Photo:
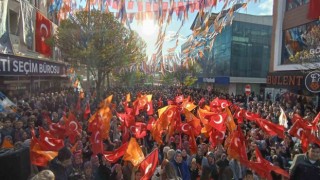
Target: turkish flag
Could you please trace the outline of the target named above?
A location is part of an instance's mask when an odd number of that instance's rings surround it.
[[[107,161],[111,163],[116,163],[124,154],[128,146],[128,143],[125,143],[118,148],[118,149],[111,151],[104,151],[104,153],[103,154]]]
[[[244,117],[248,120],[253,121],[257,120],[255,119],[260,117],[259,114],[256,114],[248,111],[244,111]]]
[[[213,148],[220,144],[222,144],[223,141],[225,137],[225,134],[213,128],[212,129],[209,134],[210,136],[209,135],[209,140],[211,144],[212,149]]]
[[[227,151],[229,156],[236,159],[241,160],[239,161],[247,160],[246,147],[244,135],[243,136],[242,131],[240,127],[238,127],[238,129],[231,134],[231,138],[229,146]]]
[[[192,126],[191,126],[187,123],[181,123],[180,125],[180,129],[182,133],[189,135],[191,135]]]
[[[227,115],[226,113],[222,113],[220,114],[212,115],[210,118],[210,120],[209,125],[221,132],[225,132],[226,130],[225,119],[226,121]]]
[[[68,121],[66,123],[66,135],[69,136],[70,141],[73,145],[75,142],[77,137],[80,137],[82,132],[82,128],[78,121],[77,121],[75,116],[71,113],[70,112],[68,119]]]
[[[126,127],[130,127],[135,125],[135,117],[133,115],[122,113],[118,113],[118,112],[116,113],[119,119]]]
[[[267,176],[268,178],[268,176],[271,172],[272,171],[276,172],[276,173],[288,178],[289,178],[289,173],[283,169],[281,169],[281,168],[277,166],[273,166],[270,162],[263,158],[262,154],[261,153],[257,147],[256,146],[255,151],[257,162],[261,164],[261,167],[264,167],[265,173]]]
[[[245,112],[245,110],[241,108],[240,108],[238,109],[237,109],[234,115],[234,118],[236,118],[238,123],[238,124],[242,124],[243,123],[243,119]]]
[[[147,180],[151,179],[152,176],[154,172],[155,171],[158,164],[158,160],[159,153],[157,148],[156,148],[141,162],[140,167],[140,172],[142,172],[144,174],[141,180]]]
[[[40,137],[39,144],[42,150],[51,151],[59,151],[63,146],[64,148],[64,143],[63,139],[60,139],[56,138],[48,132],[47,132],[41,127],[40,126],[39,131]]]
[[[93,132],[89,140],[91,144],[91,149],[93,153],[93,155],[96,155],[100,153],[103,153],[103,148],[102,139],[100,131],[96,131],[94,132]]]
[[[45,41],[51,37],[51,22],[44,16],[39,12],[37,10],[36,15],[36,26],[35,35],[36,47],[36,51],[48,57],[50,57],[52,54],[52,49]]]
[[[135,125],[134,126],[130,126],[130,130],[133,135],[134,133],[134,136],[138,139],[145,137],[147,134],[146,129],[147,131],[147,125],[145,123],[139,122],[135,122]]]
[[[217,115],[217,113],[215,112],[211,112],[205,109],[203,109],[199,108],[197,112],[198,116],[200,119],[202,123],[203,124],[205,125],[209,123],[210,118],[209,117],[213,115]]]
[[[30,160],[33,165],[40,166],[47,166],[49,161],[50,161],[58,155],[58,152],[56,151],[46,151],[42,150],[39,144],[39,140],[35,137],[33,130],[31,133],[32,136],[30,144]]]
[[[49,130],[50,134],[57,138],[62,139],[65,137],[66,130],[65,125],[61,125],[58,121],[58,123],[53,123],[49,124]]]
[[[267,119],[256,118],[257,125],[258,123],[261,129],[262,129],[267,133],[272,136],[275,136],[276,135],[280,137],[280,138],[284,138],[284,132],[285,128],[281,125],[276,124],[271,122],[272,121],[265,120]]]
[[[131,138],[129,142],[128,147],[123,157],[123,160],[132,162],[133,165],[136,166],[141,163],[144,159],[145,158],[143,153],[140,147],[135,138]]]
[[[148,115],[153,115],[154,114],[154,110],[152,101],[148,101],[150,102],[147,102],[146,106],[147,114]]]
[[[215,98],[214,100],[210,102],[210,107],[213,108],[217,107],[220,108],[224,109],[225,108],[231,105],[231,102],[228,101],[224,99]]]

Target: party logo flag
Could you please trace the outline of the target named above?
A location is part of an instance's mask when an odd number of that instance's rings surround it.
[[[124,160],[132,162],[133,165],[136,166],[141,163],[144,159],[145,158],[143,153],[140,147],[135,138],[131,138],[129,142],[128,147],[123,157],[123,161]]]

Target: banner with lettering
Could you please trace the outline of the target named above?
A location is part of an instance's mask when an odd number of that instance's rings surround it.
[[[16,105],[5,95],[0,91],[0,112],[10,113],[12,112],[16,112]]]
[[[52,53],[51,47],[47,44],[46,40],[48,40],[51,36],[51,23],[47,18],[37,11],[36,14],[36,33],[35,37],[36,41],[36,51],[48,57],[51,57]]]
[[[30,76],[40,76],[38,75],[47,76],[66,76],[66,73],[67,67],[65,64],[46,61],[33,59],[29,58],[6,55],[4,55],[0,54],[0,76],[13,76],[17,75]]]

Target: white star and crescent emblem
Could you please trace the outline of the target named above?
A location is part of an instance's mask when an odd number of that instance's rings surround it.
[[[44,41],[47,36],[48,38],[49,33],[48,29],[46,25],[42,23],[40,26],[41,40]],[[42,30],[43,28],[45,32],[45,37],[44,34],[42,32]]]
[[[147,174],[150,170],[152,166],[152,164],[148,164],[148,165],[145,170],[145,174]]]
[[[300,138],[301,136],[301,131],[305,131],[301,128],[300,127],[297,131],[297,134]]]
[[[76,122],[75,121],[71,121],[69,125],[71,127],[72,124],[74,124],[74,128],[71,128],[72,131],[74,131],[78,130],[78,126]]]
[[[219,116],[219,120],[218,121],[214,119],[212,120],[217,124],[221,124],[223,122],[223,118],[222,115],[217,115]]]
[[[48,137],[45,137],[44,140],[51,146],[55,146],[55,144],[54,144],[51,142],[50,142]]]

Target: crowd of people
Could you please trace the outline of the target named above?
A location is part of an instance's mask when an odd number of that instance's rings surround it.
[[[282,96],[275,101],[260,94],[251,94],[248,103],[245,95],[231,95],[203,89],[184,87],[159,87],[149,86],[147,87],[125,88],[114,88],[105,92],[105,97],[112,95],[112,114],[108,138],[103,140],[104,151],[112,151],[120,147],[123,143],[123,133],[120,128],[122,124],[117,114],[126,110],[122,102],[126,100],[126,95],[130,93],[132,101],[141,94],[152,94],[152,100],[154,115],[147,114],[146,110],[141,110],[135,118],[136,122],[148,123],[151,118],[158,119],[158,109],[165,107],[178,96],[182,95],[199,107],[191,110],[196,117],[198,108],[202,108],[216,98],[228,100],[231,104],[244,109],[248,112],[255,113],[258,117],[279,125],[279,118],[283,108],[288,121],[282,136],[270,135],[255,122],[244,118],[242,123],[235,116],[236,108],[229,107],[234,117],[235,124],[242,130],[245,140],[247,158],[251,161],[257,161],[256,149],[258,148],[265,160],[269,161],[272,165],[280,168],[288,172],[288,176],[271,170],[271,179],[320,179],[320,148],[317,140],[309,141],[307,150],[303,153],[303,145],[299,137],[295,137],[287,131],[294,125],[293,119],[297,115],[307,122],[312,123],[319,117],[316,107],[302,96],[296,97]],[[126,180],[141,179],[144,174],[132,162],[121,159],[111,163],[101,154],[94,154],[89,140],[92,134],[88,129],[90,116],[86,117],[83,116],[87,102],[90,106],[92,116],[99,106],[100,99],[96,98],[94,93],[88,94],[81,100],[81,111],[76,111],[79,94],[70,89],[57,92],[47,92],[31,97],[11,97],[12,101],[17,105],[16,112],[6,113],[0,113],[0,144],[2,153],[24,147],[30,147],[30,143],[33,136],[39,137],[39,127],[46,131],[50,129],[49,123],[57,123],[64,124],[64,117],[73,111],[82,129],[80,135],[73,144],[67,136],[64,140],[64,147],[58,150],[57,156],[45,166],[32,165],[31,175],[27,179],[55,179],[59,180],[74,179],[122,179]],[[155,149],[159,150],[159,158],[158,165],[151,178],[152,180],[173,179],[193,180],[200,179],[226,180],[233,179],[265,179],[261,175],[240,160],[231,156],[226,148],[229,131],[219,143],[213,145],[206,133],[201,133],[195,137],[196,147],[196,152],[191,151],[190,134],[181,133],[177,128],[171,137],[167,137],[163,134],[163,144],[157,144],[149,130],[144,137],[137,140],[145,156]],[[319,139],[319,125],[318,121],[313,135]],[[186,122],[186,118],[182,118],[182,122]],[[52,120],[48,122],[47,116]]]

